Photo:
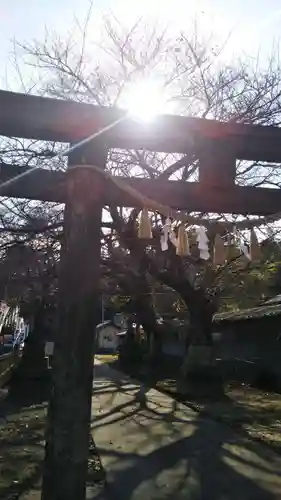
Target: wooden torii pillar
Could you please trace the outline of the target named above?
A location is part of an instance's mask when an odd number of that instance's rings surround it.
[[[67,172],[66,189],[67,194],[64,223],[64,236],[61,253],[59,292],[59,312],[57,337],[55,343],[53,373],[53,388],[49,403],[46,436],[46,448],[43,481],[42,500],[81,500],[85,498],[85,493],[91,412],[94,343],[95,327],[99,318],[100,246],[101,221],[103,202],[103,184],[99,182],[99,178],[88,168],[81,167],[72,169],[72,165],[81,165],[82,161],[88,164],[95,164],[104,169],[107,155],[107,148],[101,141],[94,141],[72,152],[69,158],[69,167]]]

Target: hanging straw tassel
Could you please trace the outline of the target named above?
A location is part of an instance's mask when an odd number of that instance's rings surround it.
[[[163,251],[167,251],[169,247],[168,244],[169,239],[169,235],[171,231],[171,222],[170,218],[167,218],[163,227],[162,234],[160,239],[161,249]]]
[[[184,256],[189,255],[190,251],[189,250],[189,245],[187,231],[186,233],[185,228],[183,224],[182,223],[179,227],[178,233],[177,244],[177,249],[176,251],[177,255]]]
[[[206,232],[205,228],[199,227],[196,229],[197,237],[198,247],[200,254],[200,258],[204,260],[209,260],[210,256],[209,249],[209,239]]]
[[[214,243],[213,254],[213,265],[215,266],[224,265],[226,260],[226,253],[224,243],[220,235],[216,234]]]
[[[255,262],[260,261],[261,257],[261,252],[256,234],[254,230],[254,229],[251,230],[250,247],[250,254],[251,260]]]
[[[147,208],[143,208],[141,212],[140,219],[139,223],[138,236],[141,239],[152,239],[152,230]]]

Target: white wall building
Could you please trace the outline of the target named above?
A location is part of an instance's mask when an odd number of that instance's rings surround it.
[[[97,352],[101,351],[105,351],[116,352],[119,344],[119,338],[118,334],[124,329],[121,326],[117,325],[112,321],[106,321],[96,326],[96,340]]]

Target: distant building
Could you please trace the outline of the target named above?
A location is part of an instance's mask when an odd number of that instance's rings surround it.
[[[122,313],[116,313],[113,319],[114,324],[118,326],[123,328],[123,329],[127,328],[127,320],[126,316]]]
[[[105,321],[105,322],[98,324],[96,328],[96,344],[97,348],[96,351],[99,352],[103,351],[116,352],[118,348],[120,340],[120,334],[125,333],[123,327],[118,325],[113,321]]]
[[[216,356],[231,372],[231,374],[235,373],[235,378],[240,378],[243,382],[250,383],[257,378],[260,372],[273,374],[276,379],[276,386],[278,383],[278,391],[281,390],[281,367],[280,363],[281,355],[281,296],[279,295],[255,307],[234,312],[218,313],[214,315],[213,322],[213,338],[216,352]]]

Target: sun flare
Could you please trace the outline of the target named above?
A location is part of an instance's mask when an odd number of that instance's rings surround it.
[[[124,105],[125,107],[133,118],[146,122],[150,122],[157,118],[158,115],[167,111],[167,97],[165,93],[164,87],[157,82],[152,80],[144,80],[130,84],[124,94]]]

